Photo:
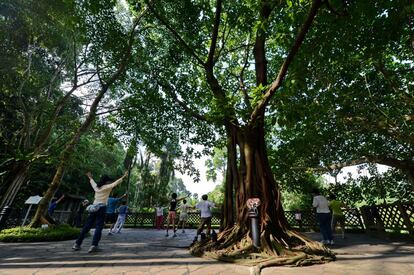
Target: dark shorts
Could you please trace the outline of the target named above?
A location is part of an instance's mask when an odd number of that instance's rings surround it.
[[[117,213],[106,213],[106,217],[105,222],[107,223],[114,224],[116,222],[117,218]]]

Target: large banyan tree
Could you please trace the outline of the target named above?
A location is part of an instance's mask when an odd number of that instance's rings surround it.
[[[346,8],[344,3],[335,8],[321,0],[307,1],[176,1],[156,1],[148,5],[151,13],[145,34],[144,56],[152,56],[150,60],[141,63],[140,74],[128,87],[133,94],[122,115],[131,118],[136,110],[138,117],[148,110],[148,96],[158,105],[147,120],[168,116],[173,104],[183,115],[182,124],[192,125],[183,117],[191,117],[196,125],[214,125],[227,139],[227,167],[222,227],[217,243],[210,240],[197,243],[191,249],[191,253],[254,266],[259,273],[264,266],[291,264],[301,265],[328,261],[334,258],[333,254],[322,245],[290,229],[282,208],[280,191],[270,168],[266,149],[266,117],[275,113],[267,107],[276,93],[281,92],[289,69],[304,43],[315,43],[321,40],[312,29],[321,20],[325,20],[334,14],[330,10]],[[260,198],[259,212],[260,247],[253,246],[246,203],[249,198]],[[189,140],[196,135],[197,130],[187,128],[185,138]],[[157,128],[161,125],[146,126],[142,121],[137,128]],[[176,118],[164,128],[178,123]],[[160,112],[164,107],[166,114],[160,117]]]
[[[256,266],[256,273],[266,266],[289,264],[303,265],[328,261],[334,258],[333,254],[323,246],[290,229],[283,212],[280,191],[269,165],[266,142],[269,126],[281,121],[278,111],[283,103],[283,95],[288,91],[291,98],[297,88],[297,96],[306,98],[307,90],[316,88],[308,73],[322,69],[329,72],[330,64],[337,66],[346,59],[338,58],[338,52],[347,54],[365,48],[364,44],[352,45],[346,44],[340,52],[335,49],[341,46],[336,38],[346,32],[363,32],[367,38],[375,27],[359,26],[360,19],[375,22],[394,13],[396,9],[389,1],[379,1],[374,5],[365,2],[353,3],[349,1],[232,1],[162,0],[148,3],[150,14],[145,19],[138,67],[127,72],[128,80],[124,88],[130,96],[121,109],[119,122],[123,130],[136,132],[143,139],[155,145],[168,137],[183,141],[207,144],[219,136],[225,136],[227,151],[227,165],[222,226],[217,242],[208,239],[192,246],[191,253]],[[259,210],[260,247],[253,245],[246,203],[249,198],[260,198]],[[330,83],[317,89],[322,93],[330,94]],[[376,43],[368,38],[364,43]],[[130,0],[134,6],[138,1]]]

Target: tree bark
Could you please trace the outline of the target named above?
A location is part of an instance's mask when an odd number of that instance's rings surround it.
[[[236,220],[241,225],[247,223],[247,212],[246,201],[250,198],[258,198],[261,200],[260,213],[260,224],[261,230],[266,230],[266,227],[272,228],[272,232],[279,234],[279,237],[286,237],[284,233],[288,225],[282,208],[280,192],[274,179],[271,170],[268,159],[264,137],[264,130],[263,121],[259,121],[254,127],[248,127],[239,130],[238,134],[240,143],[241,167],[245,168],[240,170],[239,181],[237,193],[239,206]]]
[[[227,165],[225,181],[225,188],[224,201],[222,210],[221,231],[231,228],[234,224],[234,189],[238,182],[237,163],[237,135],[236,130],[234,126],[230,125],[226,126],[227,130]]]
[[[195,243],[191,248],[191,254],[199,256],[204,255],[225,261],[236,262],[240,264],[253,265],[260,269],[272,265],[282,265],[287,263],[301,265],[316,263],[320,263],[334,259],[334,255],[322,245],[290,229],[283,210],[280,191],[271,171],[266,150],[263,120],[258,119],[254,125],[242,127],[233,127],[228,138],[228,158],[227,183],[234,182],[234,179],[238,179],[235,189],[236,197],[235,222],[232,226],[228,221],[232,219],[229,212],[225,213],[226,223],[218,237],[218,242],[205,241]],[[246,202],[250,198],[259,198],[261,202],[259,209],[260,248],[254,248],[251,233],[251,222],[248,216],[248,210]],[[230,211],[231,191],[226,185],[225,211]],[[239,149],[237,158],[237,148]]]

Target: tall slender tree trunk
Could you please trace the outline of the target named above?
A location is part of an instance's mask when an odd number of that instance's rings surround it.
[[[248,126],[239,130],[240,157],[239,182],[237,191],[238,209],[236,220],[239,225],[247,224],[247,210],[246,203],[249,198],[259,198],[261,201],[259,212],[260,222],[260,227],[261,231],[271,229],[271,232],[282,238],[286,238],[287,222],[282,208],[280,192],[276,183],[269,165],[264,136],[264,129],[262,121],[258,125]]]
[[[11,206],[17,194],[21,187],[24,183],[27,178],[27,174],[29,169],[29,162],[25,161],[22,161],[15,165],[15,169],[12,170],[10,174],[11,175],[11,179],[8,185],[4,191],[4,195],[2,195],[1,203],[0,208],[1,209],[6,206]]]

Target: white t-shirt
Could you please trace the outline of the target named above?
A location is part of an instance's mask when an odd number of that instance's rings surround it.
[[[319,213],[330,213],[329,204],[328,200],[323,196],[319,195],[315,196],[313,199],[312,207],[316,207],[316,212]]]
[[[181,204],[179,207],[181,215],[182,214],[188,214],[188,212],[189,206],[186,204]]]
[[[196,205],[197,210],[198,209],[200,209],[201,213],[201,218],[207,218],[212,216],[211,209],[215,207],[213,202],[207,201],[203,201],[205,200],[201,201]]]
[[[107,204],[107,201],[112,190],[115,187],[122,182],[123,178],[124,177],[122,177],[110,184],[107,184],[100,187],[97,187],[97,185],[95,181],[91,178],[90,179],[90,183],[95,192],[95,198],[93,204]]]
[[[163,216],[163,213],[164,207],[155,207],[156,211],[156,215],[159,216]]]

